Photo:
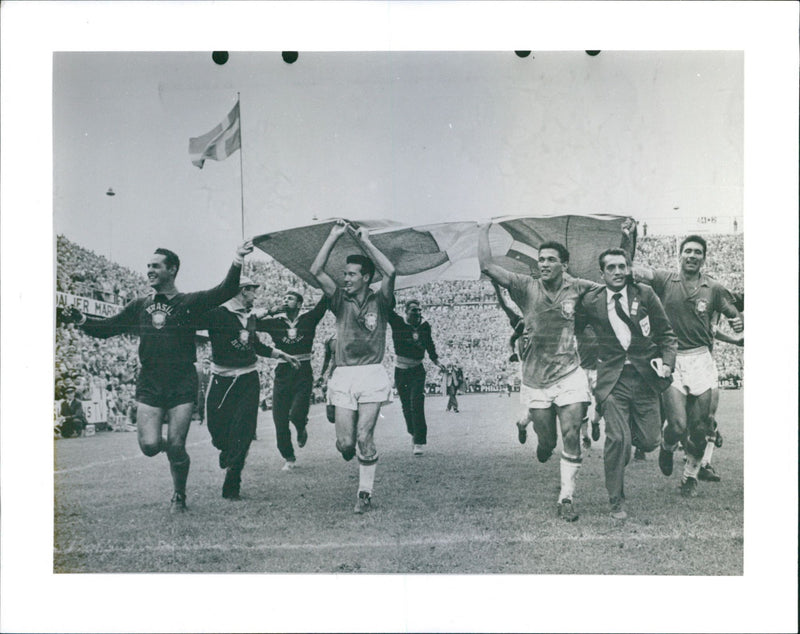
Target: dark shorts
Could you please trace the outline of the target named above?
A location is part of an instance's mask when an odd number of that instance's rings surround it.
[[[198,387],[198,378],[193,364],[184,369],[177,370],[171,367],[169,371],[158,369],[142,369],[137,382],[135,397],[136,401],[156,408],[170,409],[182,404],[193,404],[197,401]]]

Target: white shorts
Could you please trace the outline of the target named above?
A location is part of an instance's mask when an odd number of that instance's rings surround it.
[[[703,347],[685,351],[678,351],[673,376],[672,387],[678,390],[685,395],[689,394],[698,396],[710,389],[718,386],[718,374],[715,362],[708,348]]]
[[[553,404],[560,407],[576,403],[591,403],[591,396],[586,372],[581,367],[577,369],[554,384],[546,388],[535,388],[522,384],[520,391],[520,402],[529,409],[547,409]]]
[[[379,403],[386,404],[392,402],[392,386],[386,371],[382,365],[378,364],[360,366],[337,366],[334,371],[329,381],[327,391],[327,400],[329,404],[351,410],[356,411],[359,403]]]
[[[591,391],[593,392],[596,388],[597,382],[597,368],[593,369],[583,369],[587,376],[587,380]]]

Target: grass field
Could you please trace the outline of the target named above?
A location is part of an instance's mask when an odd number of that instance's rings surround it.
[[[253,442],[243,478],[241,502],[221,498],[222,473],[205,427],[193,423],[187,442],[192,464],[187,491],[189,512],[175,517],[168,513],[171,484],[165,455],[147,459],[139,451],[134,433],[105,432],[82,439],[56,439],[54,572],[448,573],[607,574],[646,575],[741,575],[743,571],[743,428],[741,391],[722,391],[718,418],[725,440],[714,461],[723,482],[701,483],[697,499],[684,499],[678,494],[681,454],[676,454],[676,472],[668,479],[659,472],[656,451],[643,463],[632,462],[626,471],[627,521],[611,519],[603,478],[602,441],[585,452],[575,500],[581,518],[571,525],[556,518],[555,503],[559,488],[558,455],[545,464],[536,462],[534,433],[525,446],[518,444],[514,423],[521,409],[516,396],[471,395],[460,398],[461,414],[444,413],[445,397],[431,397],[426,404],[429,433],[426,455],[413,457],[398,401],[385,408],[375,435],[380,453],[372,512],[359,517],[352,512],[358,481],[357,462],[345,463],[334,449],[334,431],[321,406],[312,407],[307,446],[298,452],[298,469],[282,473],[270,412],[260,412],[257,442]]]

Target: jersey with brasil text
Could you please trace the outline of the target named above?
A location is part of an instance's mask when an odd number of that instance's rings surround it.
[[[599,285],[591,281],[564,275],[561,288],[554,294],[549,294],[545,289],[542,281],[529,276],[512,273],[509,294],[522,311],[525,328],[518,342],[522,364],[522,383],[531,388],[547,388],[578,368],[580,363],[575,334],[575,313],[582,295]]]
[[[213,309],[198,319],[197,328],[208,330],[212,351],[212,359],[215,365],[227,368],[241,368],[256,364],[256,355],[267,357],[271,356],[273,349],[261,342],[256,332],[256,318],[251,315],[247,317],[244,325],[236,313],[228,309],[227,304]]]
[[[272,318],[261,319],[256,322],[256,328],[258,332],[265,332],[269,334],[276,348],[290,355],[311,354],[317,326],[324,315],[328,306],[328,299],[323,295],[314,308],[298,316],[295,321],[291,321],[287,316]]]
[[[177,369],[184,370],[196,361],[195,338],[195,322],[199,316],[238,294],[241,265],[233,264],[223,282],[213,289],[190,293],[179,293],[170,298],[158,293],[152,293],[129,302],[119,314],[106,318],[87,317],[85,323],[78,327],[93,337],[106,338],[120,334],[138,335],[140,339],[138,352],[143,371],[160,370],[168,373]]]
[[[386,330],[389,312],[393,306],[393,300],[385,298],[383,294],[368,289],[363,304],[359,304],[357,300],[343,292],[341,288],[337,288],[329,300],[330,311],[335,315],[337,332],[335,356],[337,367],[380,364],[384,356],[386,344]]]
[[[723,312],[723,307],[732,304],[732,298],[728,290],[708,275],[701,273],[698,287],[693,291],[689,291],[678,271],[655,270],[650,284],[661,301],[678,339],[678,350],[688,350],[704,346],[711,350],[713,343],[712,317],[715,312]]]

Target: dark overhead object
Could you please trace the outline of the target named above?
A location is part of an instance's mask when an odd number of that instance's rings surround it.
[[[531,51],[515,51],[515,53],[518,57],[523,58],[527,57],[530,55]]]
[[[599,55],[601,51],[597,50],[586,50],[588,51],[584,51],[590,56],[595,56]]]
[[[298,52],[294,51],[283,51],[282,54],[283,61],[289,64],[294,63],[298,58]]]
[[[227,51],[213,51],[212,54],[212,59],[216,64],[220,65],[224,65],[228,61],[229,55]]]

